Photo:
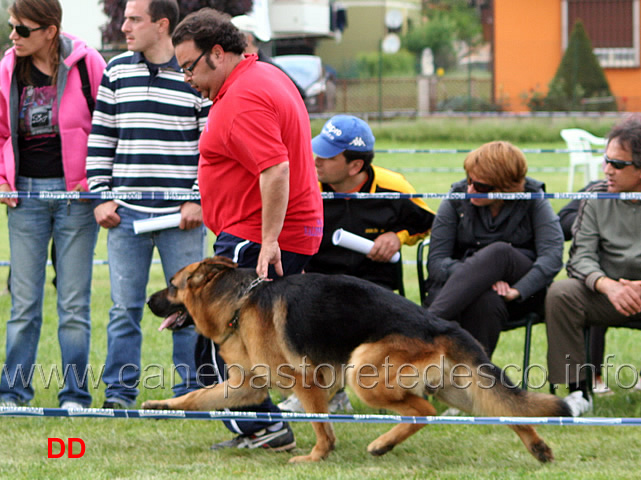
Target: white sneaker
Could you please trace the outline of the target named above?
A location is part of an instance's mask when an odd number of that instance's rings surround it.
[[[582,392],[578,390],[571,393],[564,398],[565,403],[567,404],[573,417],[577,417],[589,412],[592,411],[593,406],[592,399],[588,400],[585,399]]]
[[[2,400],[4,401],[0,401],[0,407],[7,408],[17,408],[18,406],[19,405],[15,402],[11,400]]]
[[[593,389],[593,393],[596,395],[601,396],[605,396],[614,394],[614,393],[608,386],[601,378],[597,378]]]
[[[301,403],[295,394],[291,394],[288,398],[281,402],[277,405],[281,410],[289,412],[300,413],[304,413],[305,411]]]
[[[461,414],[461,410],[457,408],[453,407],[450,407],[447,409],[442,413],[441,412],[441,416],[457,416]]]
[[[637,383],[633,388],[633,389],[637,391],[641,391],[641,377],[640,377]]]
[[[73,401],[64,401],[61,406],[60,408],[62,409],[71,410],[80,410],[84,408],[81,404],[78,403]]]
[[[333,414],[339,412],[353,412],[354,410],[347,394],[344,390],[339,390],[329,402],[329,412]]]

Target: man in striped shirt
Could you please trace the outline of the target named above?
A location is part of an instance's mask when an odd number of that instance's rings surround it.
[[[171,37],[179,15],[177,0],[129,0],[126,5],[123,27],[129,51],[112,59],[105,70],[99,91],[89,143],[87,174],[91,192],[132,193],[123,200],[98,199],[94,210],[96,221],[108,230],[108,253],[113,306],[110,310],[107,359],[102,379],[106,385],[104,408],[127,408],[135,404],[139,389],[142,333],[140,324],[146,297],[146,288],[154,247],[158,248],[167,283],[177,270],[204,257],[205,233],[199,201],[190,199],[192,193],[197,193],[198,140],[211,103],[183,81],[183,75],[175,57]],[[196,335],[192,327],[173,332],[174,352],[172,357],[183,383],[173,386],[174,395],[181,395],[197,388],[194,354]],[[133,221],[180,212],[180,221],[177,227],[135,235]],[[138,192],[167,193],[165,198],[145,199]]]

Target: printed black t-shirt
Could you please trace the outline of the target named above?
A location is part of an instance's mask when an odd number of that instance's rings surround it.
[[[39,178],[55,178],[64,176],[61,147],[58,123],[58,107],[56,86],[51,84],[51,78],[32,65],[31,80],[31,86],[20,82],[18,84],[20,94],[19,113],[19,148],[20,156],[18,172],[20,176]]]

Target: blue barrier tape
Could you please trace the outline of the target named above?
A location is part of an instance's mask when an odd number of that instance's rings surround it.
[[[434,149],[375,149],[374,153],[403,154],[450,154],[469,153],[475,149],[440,149],[436,148]],[[520,149],[525,154],[533,154],[554,153],[558,154],[579,153],[604,153],[604,149],[577,150],[575,149],[551,149],[529,148]]]
[[[575,417],[514,417],[418,416],[352,414],[328,414],[294,413],[285,412],[279,413],[207,411],[159,410],[145,410],[103,409],[91,408],[72,410],[57,408],[12,407],[0,407],[0,416],[19,417],[66,417],[111,418],[168,419],[221,420],[271,422],[278,421],[301,422],[346,423],[395,424],[403,423],[418,424],[495,425],[520,425],[527,424],[564,426],[568,425],[595,426],[641,426],[641,418]]]
[[[451,173],[464,174],[465,171],[463,167],[398,167],[388,168],[394,172],[403,173]],[[528,174],[535,173],[568,173],[570,169],[567,167],[528,167]]]
[[[19,191],[21,192],[0,192],[0,198],[32,198],[44,200],[127,200],[153,200],[176,201],[196,201],[200,200],[200,196],[199,192],[181,193],[168,191],[162,192],[146,192],[137,191],[117,192],[113,191],[103,192],[53,191],[27,192]]]
[[[561,199],[606,199],[641,200],[641,192],[623,192],[619,193],[603,192],[558,192],[554,193],[536,192],[501,192],[479,193],[447,192],[449,193],[402,193],[394,192],[372,193],[353,193],[323,192],[321,196],[325,199],[409,199],[415,198],[460,200],[476,198],[483,198],[509,200]]]
[[[93,265],[108,265],[108,260],[101,260],[97,259],[93,261]],[[403,265],[416,265],[416,261],[409,260],[403,259]],[[0,261],[0,267],[10,267],[10,261]],[[158,259],[153,259],[152,264],[156,265],[160,265],[162,260]],[[47,265],[52,267],[52,262],[48,260]]]
[[[104,260],[96,259],[97,260],[93,260],[93,265],[108,265],[108,261]],[[6,267],[10,266],[10,262],[8,261],[0,261],[0,267]],[[159,259],[152,259],[152,264],[156,265],[161,264],[161,260]],[[52,262],[50,260],[46,262],[48,266],[52,266]]]
[[[641,192],[623,192],[619,193],[601,192],[558,192],[554,193],[534,192],[506,192],[472,193],[455,192],[441,193],[401,193],[395,192],[373,193],[352,193],[322,192],[323,199],[411,199],[415,198],[434,199],[452,199],[459,200],[475,198],[482,198],[512,200],[555,199],[608,199],[641,200]],[[91,199],[103,199],[104,193],[76,192],[0,192],[0,198],[24,198],[66,200]],[[158,200],[161,194],[150,192],[138,192],[140,195],[138,199],[145,200]],[[109,199],[120,198],[127,199],[130,193],[109,193]],[[199,199],[192,196],[191,200]]]

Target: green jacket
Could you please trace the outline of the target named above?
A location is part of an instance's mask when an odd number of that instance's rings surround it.
[[[568,276],[584,281],[587,287],[594,291],[594,286],[598,278],[605,275],[615,280],[622,278],[630,280],[641,280],[641,202],[609,199],[590,199],[582,201],[573,229],[574,237],[570,251],[570,256],[567,266]],[[606,181],[601,181],[587,191],[607,192]]]

